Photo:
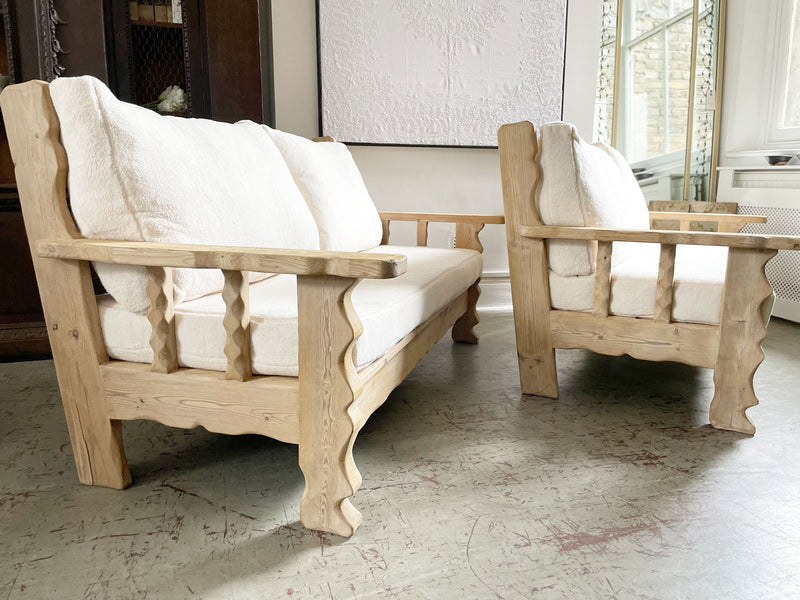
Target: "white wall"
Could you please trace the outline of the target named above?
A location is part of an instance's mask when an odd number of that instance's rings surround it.
[[[498,154],[492,149],[377,147],[352,146],[351,150],[374,200],[380,210],[389,210],[499,214],[503,212]],[[318,136],[318,108],[315,0],[272,0],[273,16],[276,106],[277,128],[308,137]],[[584,136],[591,137],[600,29],[600,3],[593,0],[570,0],[564,118],[576,124]],[[504,276],[509,272],[503,226],[487,226],[480,237],[485,247],[484,261],[486,275]],[[397,226],[393,230],[400,235],[391,242],[414,243],[413,228]],[[446,239],[447,231],[431,231],[432,239]]]

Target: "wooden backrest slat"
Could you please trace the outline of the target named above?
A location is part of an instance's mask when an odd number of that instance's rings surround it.
[[[421,247],[427,246],[428,234],[428,221],[424,220],[418,220],[417,223],[417,234],[416,245]]]

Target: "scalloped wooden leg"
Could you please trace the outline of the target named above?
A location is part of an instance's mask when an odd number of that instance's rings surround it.
[[[758,404],[753,385],[753,378],[756,370],[765,357],[760,345],[766,337],[767,313],[764,306],[772,302],[773,293],[764,270],[766,263],[776,255],[777,251],[731,248],[729,252],[727,271],[720,326],[720,341],[714,374],[715,392],[710,409],[710,422],[715,428],[735,431],[751,435],[755,433],[755,426],[746,413],[747,409]]]
[[[359,280],[325,276],[298,276],[299,337],[301,341],[299,359],[299,422],[300,426],[299,461],[306,483],[300,503],[300,519],[305,527],[329,532],[348,537],[353,535],[361,521],[361,515],[348,500],[361,485],[361,477],[354,463],[352,449],[358,430],[349,409],[361,392],[361,383],[354,364],[355,343],[361,332],[361,325],[352,307],[350,296],[353,288]]]
[[[480,296],[480,278],[467,290],[467,310],[454,324],[452,330],[452,339],[456,342],[475,344],[479,343],[479,336],[474,332],[474,328],[479,322],[479,317],[477,311],[477,303]]]

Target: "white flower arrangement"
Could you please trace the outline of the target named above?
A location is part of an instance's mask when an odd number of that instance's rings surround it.
[[[188,107],[186,95],[184,91],[181,87],[174,85],[166,88],[159,96],[157,100],[143,105],[145,107],[156,111],[160,113],[179,113],[187,111]]]

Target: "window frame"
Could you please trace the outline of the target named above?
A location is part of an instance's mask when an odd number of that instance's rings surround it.
[[[765,148],[793,146],[800,147],[800,126],[784,127],[782,123],[786,108],[788,86],[790,46],[796,19],[800,18],[800,0],[779,0],[771,4],[771,16],[770,20],[771,30],[777,33],[772,38],[770,55],[772,64],[767,105],[763,113],[765,117],[762,128],[763,133],[762,144]],[[795,34],[800,35],[800,23]]]
[[[657,172],[662,172],[658,165],[672,165],[677,155],[684,155],[687,149],[669,151],[670,130],[669,119],[669,81],[670,55],[668,30],[684,21],[693,17],[693,6],[685,9],[660,23],[651,29],[633,38],[635,17],[634,13],[636,0],[626,0],[623,4],[623,19],[622,42],[620,46],[622,59],[620,73],[620,95],[619,148],[623,155],[629,156],[633,146],[630,118],[626,118],[633,106],[633,88],[632,81],[633,63],[633,49],[655,36],[663,36],[663,47],[662,60],[664,67],[661,75],[665,85],[663,123],[664,139],[662,151],[659,155],[631,162],[632,166],[653,169]],[[699,12],[699,19],[703,18],[711,9],[707,9]]]

